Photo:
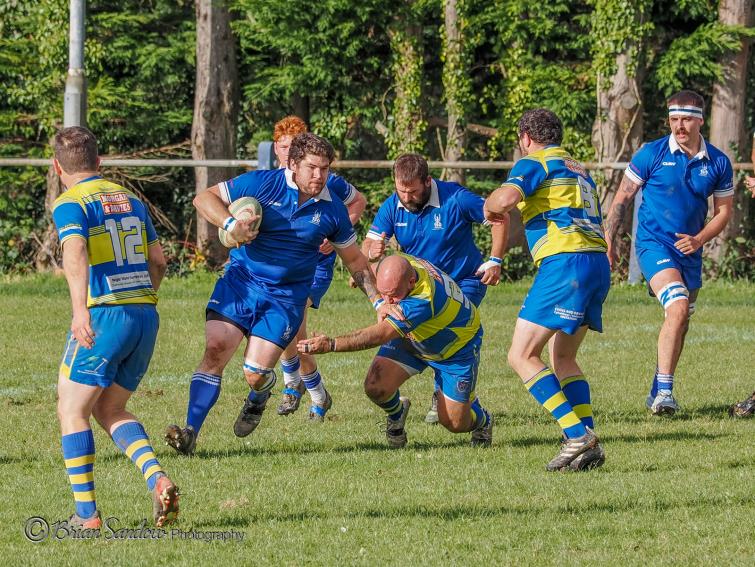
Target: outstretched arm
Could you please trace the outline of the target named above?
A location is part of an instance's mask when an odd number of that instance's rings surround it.
[[[374,305],[380,298],[379,294],[376,287],[375,277],[369,266],[367,259],[356,244],[352,244],[346,247],[336,249],[338,254],[351,274],[356,286],[363,291]]]
[[[372,326],[356,330],[350,333],[333,338],[323,335],[316,334],[312,337],[298,342],[296,347],[300,353],[313,354],[322,354],[330,352],[347,352],[363,350],[376,347],[386,343],[401,336],[398,332],[388,321],[383,321]]]

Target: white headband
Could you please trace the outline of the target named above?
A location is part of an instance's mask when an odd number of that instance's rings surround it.
[[[703,119],[703,109],[700,107],[692,105],[670,105],[668,108],[669,117],[676,116],[685,116],[698,118]]]

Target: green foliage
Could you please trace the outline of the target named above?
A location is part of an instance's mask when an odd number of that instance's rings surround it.
[[[723,70],[718,62],[720,55],[728,51],[740,49],[742,37],[755,37],[755,29],[736,26],[725,26],[715,21],[700,25],[693,33],[675,38],[660,57],[657,66],[655,83],[666,97],[674,92],[692,85],[702,85],[709,84],[722,77]]]
[[[591,50],[593,55],[593,66],[597,75],[606,78],[611,77],[616,71],[616,57],[625,52],[628,56],[627,71],[632,77],[636,74],[645,39],[655,26],[647,17],[652,5],[652,0],[589,0],[594,9],[591,18],[592,35],[594,39]]]

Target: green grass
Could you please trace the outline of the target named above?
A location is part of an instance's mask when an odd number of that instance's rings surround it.
[[[232,425],[246,391],[238,357],[227,367],[221,398],[206,422],[195,458],[180,458],[159,441],[166,424],[184,421],[190,375],[203,353],[203,310],[214,280],[206,276],[165,282],[160,307],[162,326],[151,370],[130,404],[152,435],[160,460],[183,490],[181,528],[201,530],[236,530],[245,533],[245,542],[157,541],[50,541],[31,545],[21,533],[27,516],[66,519],[74,506],[62,463],[55,407],[55,381],[70,313],[63,279],[33,278],[0,282],[0,306],[3,316],[0,344],[0,469],[3,473],[0,542],[6,557],[19,564],[189,564],[212,559],[216,565],[453,564],[645,564],[649,563],[752,564],[755,554],[755,421],[735,421],[726,416],[726,406],[752,392],[755,361],[755,286],[710,284],[701,294],[678,372],[676,394],[685,411],[674,419],[650,418],[643,405],[654,363],[654,346],[662,315],[659,305],[640,288],[614,287],[605,308],[605,335],[590,334],[580,359],[593,387],[597,428],[608,454],[604,468],[584,474],[547,474],[543,467],[558,449],[558,428],[528,395],[504,360],[517,311],[527,286],[519,283],[491,290],[481,312],[486,330],[478,389],[482,402],[496,414],[495,443],[490,451],[469,448],[468,434],[454,435],[422,422],[432,387],[428,374],[412,379],[402,391],[415,402],[408,423],[409,445],[402,451],[387,451],[381,427],[384,418],[362,393],[362,381],[373,352],[323,356],[319,361],[335,401],[326,424],[312,427],[305,422],[304,410],[285,419],[268,410],[258,431],[244,441],[233,437]],[[96,430],[97,459],[95,468],[98,502],[105,516],[118,516],[121,527],[137,527],[151,510],[142,478],[101,431]],[[373,320],[366,300],[337,280],[319,312],[311,313],[310,330],[341,333]]]

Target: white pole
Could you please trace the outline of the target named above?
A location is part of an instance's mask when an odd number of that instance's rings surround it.
[[[64,103],[64,127],[77,126],[86,126],[87,101],[86,92],[86,78],[84,70],[85,13],[85,0],[70,0],[69,35],[69,67],[66,80]]]
[[[633,216],[631,234],[631,244],[629,265],[628,284],[639,284],[642,280],[642,275],[638,261],[635,247],[638,219],[638,213],[642,200],[642,191],[638,191],[634,199]]]

